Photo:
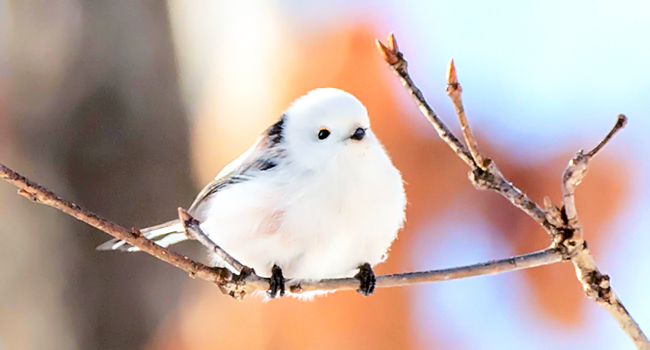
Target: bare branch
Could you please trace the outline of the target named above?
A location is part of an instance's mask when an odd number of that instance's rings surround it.
[[[447,83],[448,85],[446,91],[453,103],[461,126],[461,128],[465,141],[474,160],[476,165],[483,170],[486,170],[486,161],[481,154],[466,117],[461,97],[462,93],[462,89],[458,81],[455,67],[453,59],[449,61]]]
[[[591,151],[585,154],[580,149],[569,163],[563,174],[562,183],[564,222],[568,236],[563,244],[567,249],[575,268],[577,276],[582,285],[586,295],[610,313],[639,349],[650,349],[650,342],[610,287],[609,276],[600,272],[584,239],[583,229],[578,216],[575,204],[575,190],[587,174],[589,162],[612,137],[618,131],[626,124],[626,118],[621,113],[618,117],[616,124],[601,142]]]
[[[617,118],[617,122],[614,126],[601,142],[591,151],[586,154],[592,158],[601,150],[615,134],[627,124],[627,119],[625,115],[619,114]]]
[[[168,250],[157,245],[140,234],[138,229],[130,230],[100,217],[96,214],[77,205],[60,198],[54,193],[22,176],[0,163],[0,176],[20,189],[19,194],[35,202],[53,207],[89,225],[107,233],[116,238],[123,240],[147,253],[180,269],[194,276],[216,283],[226,282],[230,277],[230,273],[227,269],[213,268],[191,260],[187,257]]]
[[[390,33],[386,45],[376,41],[379,52],[397,75],[421,111],[434,127],[440,136],[471,169],[470,179],[477,189],[496,191],[539,223],[552,238],[551,248],[510,258],[448,269],[377,276],[377,287],[391,287],[446,280],[511,271],[555,263],[567,259],[571,260],[587,295],[611,313],[639,349],[650,349],[650,343],[634,320],[623,306],[609,285],[609,276],[600,273],[587,246],[575,207],[575,190],[586,174],[589,160],[598,153],[617,131],[625,125],[626,117],[620,114],[616,125],[597,147],[585,154],[580,150],[569,164],[563,175],[562,182],[563,206],[561,211],[546,198],[543,209],[507,180],[493,161],[481,155],[468,123],[462,104],[460,87],[452,60],[449,68],[448,87],[447,91],[454,104],[468,147],[462,144],[438,117],[413,82],[407,71],[407,63],[399,49],[394,36]],[[269,287],[269,279],[258,276],[253,270],[241,264],[208,238],[202,231],[199,223],[182,209],[178,211],[188,236],[197,240],[221,257],[238,274],[234,274],[225,268],[209,267],[159,246],[147,239],[136,229],[129,230],[59,197],[50,191],[20,175],[0,163],[0,176],[19,188],[19,194],[35,202],[51,206],[75,218],[126,242],[155,257],[187,272],[191,275],[217,284],[222,292],[239,299],[257,291],[266,291]],[[292,293],[315,291],[356,290],[359,282],[352,277],[317,281],[290,280],[286,283]]]
[[[228,267],[230,269],[240,275],[247,267],[234,258],[209,238],[200,228],[200,222],[190,215],[187,211],[182,208],[178,208],[178,214],[187,235],[190,238],[198,241],[210,251],[216,254]]]
[[[555,263],[563,261],[563,256],[557,249],[549,248],[544,250],[500,260],[496,260],[464,266],[446,269],[378,276],[376,282],[376,286],[381,288],[411,285],[416,283],[435,282],[457,279],[482,275],[488,275],[531,268]],[[299,283],[289,282],[287,285],[291,292],[302,292],[318,290],[354,290],[358,289],[359,281],[353,278],[348,278],[344,279],[336,279],[326,280],[310,283]]]
[[[550,198],[547,195],[544,199],[544,209],[548,215],[547,214],[548,219],[553,226],[559,227],[563,225],[562,214],[559,208],[553,204]]]
[[[610,285],[610,277],[601,273],[597,267],[592,255],[585,242],[580,240],[581,244],[571,240],[568,244],[575,244],[576,249],[571,252],[572,256],[571,260],[574,265],[577,276],[582,285],[586,295],[610,313],[620,326],[630,338],[638,349],[650,349],[650,342],[639,326],[618,298]]]
[[[440,136],[471,169],[470,180],[477,189],[484,190],[493,190],[507,199],[516,207],[523,211],[541,225],[551,237],[556,237],[561,233],[550,223],[544,210],[506,179],[493,161],[485,162],[485,170],[477,165],[471,152],[456,137],[438,117],[426,101],[421,92],[414,83],[407,70],[407,62],[399,51],[394,34],[388,35],[387,46],[376,40],[378,51],[401,81],[406,90],[410,93],[414,101],[424,115],[431,123]]]
[[[588,170],[589,161],[593,158],[618,131],[625,126],[627,119],[623,114],[620,114],[615,125],[599,144],[592,150],[586,154],[580,149],[570,162],[563,174],[562,181],[562,195],[564,207],[563,208],[568,222],[568,226],[575,229],[574,236],[577,239],[582,239],[582,229],[579,223],[577,211],[575,205],[575,190],[585,177]]]
[[[452,60],[449,65],[447,92],[455,107],[469,151],[465,148],[434,114],[411,79],[406,69],[407,64],[397,46],[394,36],[390,34],[387,47],[377,41],[379,52],[414,98],[416,103],[422,112],[432,123],[441,136],[456,152],[461,159],[472,168],[470,179],[476,188],[495,191],[509,200],[512,204],[526,213],[538,222],[551,237],[553,247],[556,247],[573,262],[579,279],[587,295],[608,310],[639,349],[650,349],[650,343],[637,324],[618,299],[609,284],[609,276],[600,273],[583,238],[582,228],[578,219],[574,196],[575,190],[586,174],[589,160],[599,151],[626,122],[626,117],[622,114],[618,116],[617,123],[604,139],[591,151],[586,154],[579,150],[563,174],[562,188],[563,200],[562,212],[546,197],[544,201],[545,211],[531,200],[520,190],[507,181],[494,162],[480,154],[477,144],[471,132],[461,101],[461,89],[457,81],[456,70]]]
[[[584,154],[580,149],[569,163],[562,176],[562,193],[563,209],[565,216],[566,224],[575,230],[573,236],[578,239],[582,239],[582,229],[579,225],[577,211],[575,205],[575,198],[574,194],[577,187],[581,182],[585,176],[588,170],[588,164],[590,157]]]
[[[424,115],[431,123],[439,135],[466,164],[473,168],[476,166],[470,152],[456,137],[439,118],[423,97],[422,93],[415,85],[408,74],[407,67],[407,63],[402,54],[399,50],[394,36],[392,33],[388,36],[387,45],[382,44],[379,40],[375,41],[380,54],[390,66],[400,79],[413,98],[416,104]]]
[[[116,238],[121,239],[145,252],[186,272],[190,275],[217,284],[221,291],[237,299],[241,299],[254,292],[269,290],[269,279],[258,276],[253,270],[232,259],[229,263],[237,270],[241,271],[240,275],[235,275],[225,268],[209,267],[160,246],[142,236],[137,229],[129,230],[105,219],[73,203],[63,200],[50,191],[18,174],[0,163],[0,176],[20,189],[18,193],[38,203],[53,207]],[[410,285],[420,283],[441,281],[520,270],[559,262],[563,260],[563,256],[557,248],[550,248],[544,250],[505,259],[446,269],[377,276],[377,287],[385,288]],[[353,278],[342,278],[317,281],[290,280],[286,283],[289,290],[293,293],[316,291],[357,290],[360,282]],[[185,223],[189,236],[198,240],[213,251],[222,251],[226,257],[230,256],[210,240],[202,231],[197,221],[181,209],[178,214]]]

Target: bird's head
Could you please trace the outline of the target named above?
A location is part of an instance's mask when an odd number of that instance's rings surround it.
[[[284,135],[287,145],[287,150],[293,161],[296,161],[309,168],[315,168],[322,164],[326,164],[335,157],[361,155],[379,145],[377,140],[371,130],[367,111],[363,104],[355,97],[349,93],[335,88],[320,88],[309,92],[295,101],[287,110],[284,117]]]

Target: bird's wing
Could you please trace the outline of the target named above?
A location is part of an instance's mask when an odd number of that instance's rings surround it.
[[[217,175],[215,179],[201,190],[188,210],[193,215],[198,215],[201,207],[208,199],[217,193],[235,184],[251,180],[261,173],[275,168],[281,162],[285,155],[283,143],[283,133],[284,115],[280,120],[267,129],[258,139],[251,148],[229,164]],[[164,247],[186,240],[183,226],[178,218],[162,224],[142,229],[141,231],[145,237]],[[138,247],[133,247],[118,239],[113,239],[97,247],[98,250],[107,250],[138,251]],[[196,218],[201,220],[200,216]]]
[[[217,175],[215,179],[203,188],[199,193],[190,207],[188,211],[192,214],[196,213],[203,203],[208,199],[217,193],[235,184],[251,180],[263,172],[273,169],[281,162],[285,155],[282,139],[283,139],[282,128],[284,122],[284,118],[282,118],[266,130],[260,138],[255,142],[251,148],[229,164]]]

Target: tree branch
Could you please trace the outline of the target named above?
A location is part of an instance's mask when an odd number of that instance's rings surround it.
[[[564,215],[560,211],[560,217],[564,224],[568,236],[565,243],[576,271],[577,276],[587,296],[609,312],[633,341],[639,349],[650,349],[650,344],[637,323],[634,320],[610,287],[609,276],[601,273],[596,264],[584,238],[583,229],[579,219],[575,205],[575,190],[587,174],[589,162],[602,148],[610,140],[613,135],[625,125],[627,120],[625,116],[620,114],[613,128],[599,144],[591,151],[585,154],[582,150],[578,151],[566,168],[562,178],[562,194],[563,206],[562,210]]]
[[[394,36],[392,32],[388,37],[386,46],[377,39],[376,44],[380,54],[399,78],[405,88],[411,95],[414,101],[424,115],[431,123],[439,135],[472,170],[469,175],[470,180],[477,189],[484,190],[493,190],[506,198],[515,206],[526,213],[537,222],[542,225],[552,238],[560,233],[550,224],[543,209],[530,199],[520,190],[507,181],[494,162],[486,161],[485,170],[479,167],[467,147],[461,143],[436,114],[426,101],[421,92],[410,77],[407,68],[408,64],[399,50]],[[457,110],[464,110],[460,98],[455,102]],[[460,97],[460,89],[457,92]]]
[[[194,261],[189,258],[157,245],[140,234],[138,229],[129,230],[117,224],[104,219],[93,213],[75,204],[62,199],[52,192],[17,173],[0,163],[0,176],[18,188],[18,193],[36,202],[55,208],[116,238],[121,239],[145,252],[186,272],[192,277],[196,277],[217,284],[223,293],[240,300],[253,292],[269,290],[269,279],[257,276],[253,270],[236,261],[209,239],[202,231],[196,220],[184,210],[180,209],[179,215],[183,221],[190,237],[198,240],[214,252],[221,251],[235,270],[241,271],[241,274],[232,274],[227,268],[210,267]],[[436,270],[377,276],[377,287],[384,288],[410,285],[420,283],[441,281],[520,270],[559,262],[563,260],[563,254],[556,248],[552,247],[544,250],[500,260],[496,260],[465,266]],[[360,282],[353,278],[341,278],[316,281],[290,280],[286,283],[288,289],[293,293],[316,291],[357,290]]]
[[[449,68],[448,93],[456,109],[465,140],[470,148],[462,144],[438,117],[413,82],[407,71],[407,63],[397,45],[395,38],[391,33],[386,45],[376,41],[379,52],[397,75],[425,117],[429,120],[440,136],[471,169],[469,178],[477,189],[496,191],[539,223],[551,237],[552,243],[549,249],[510,258],[448,269],[396,274],[377,277],[377,287],[391,287],[446,280],[511,271],[555,263],[568,258],[572,261],[587,295],[611,313],[639,349],[650,349],[650,343],[609,286],[609,277],[600,273],[587,247],[578,218],[574,200],[575,189],[586,174],[588,162],[611,138],[625,124],[626,118],[620,114],[617,124],[596,148],[586,154],[580,150],[568,165],[563,177],[562,188],[564,205],[561,211],[546,198],[543,209],[507,180],[490,158],[483,157],[471,132],[462,104],[461,91],[452,61]],[[147,239],[135,228],[129,230],[59,197],[50,191],[18,174],[0,163],[0,176],[19,188],[18,193],[36,202],[50,206],[130,244],[151,255],[197,277],[217,284],[222,292],[239,299],[253,292],[268,290],[269,279],[258,276],[253,270],[243,265],[229,255],[203,233],[198,222],[182,209],[178,212],[189,237],[196,239],[221,257],[238,274],[234,274],[226,268],[209,267],[160,246]],[[358,289],[358,282],[354,277],[316,281],[291,280],[286,283],[291,293],[314,291],[353,290]]]
[[[439,118],[432,108],[428,104],[425,100],[421,92],[415,85],[408,74],[407,67],[407,63],[402,54],[398,49],[397,43],[392,32],[388,37],[386,46],[377,39],[375,42],[380,53],[393,70],[399,77],[403,84],[411,95],[419,109],[430,122],[441,137],[468,166],[472,167],[476,166],[470,152],[456,137]]]
[[[388,35],[387,46],[376,40],[379,52],[399,78],[422,112],[432,123],[441,137],[459,156],[471,168],[470,179],[477,189],[494,191],[502,195],[518,208],[530,216],[542,226],[551,238],[553,247],[558,248],[574,265],[579,280],[582,284],[587,296],[593,299],[611,314],[639,349],[650,349],[650,343],[637,324],[616,296],[609,283],[609,276],[600,273],[585,242],[575,206],[574,191],[587,173],[588,163],[626,122],[625,115],[619,115],[616,125],[594,149],[585,155],[582,150],[578,151],[563,174],[562,181],[563,209],[559,211],[546,196],[544,203],[545,210],[527,197],[524,193],[509,182],[503,175],[492,160],[481,155],[468,123],[462,103],[460,86],[457,79],[455,67],[452,60],[449,66],[447,92],[455,107],[468,149],[455,138],[439,118],[437,118],[408,74],[406,62],[398,48],[394,35]]]
[[[445,269],[377,276],[376,287],[384,288],[387,287],[397,287],[411,285],[416,283],[437,282],[483,275],[488,275],[531,268],[555,263],[563,261],[563,257],[559,250],[552,248],[548,248],[543,250],[499,260],[495,260],[464,266]],[[291,292],[301,291],[302,292],[318,290],[354,290],[358,289],[358,280],[351,278],[343,279],[328,279],[301,285],[301,282],[295,283],[289,282],[288,287]]]
[[[17,173],[0,163],[0,176],[20,189],[17,193],[35,202],[55,208],[87,224],[139,248],[146,253],[172,265],[196,277],[217,283],[228,280],[230,272],[226,269],[213,268],[191,260],[187,257],[176,253],[157,245],[143,236],[138,229],[128,229],[102,218],[96,214],[61,198],[49,190]]]
[[[478,148],[478,145],[471,131],[462,102],[461,95],[462,90],[457,78],[457,75],[453,59],[449,61],[447,83],[448,85],[446,91],[453,103],[460,123],[463,136],[476,165],[482,170],[487,170],[487,165],[486,160],[481,154]],[[393,35],[392,40],[395,40]]]
[[[216,254],[227,266],[231,270],[240,275],[247,267],[234,258],[209,238],[200,228],[200,222],[190,215],[187,211],[182,208],[178,208],[179,217],[183,225],[186,235],[190,238],[198,241],[210,251]]]

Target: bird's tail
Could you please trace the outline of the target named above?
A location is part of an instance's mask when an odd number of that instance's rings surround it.
[[[183,226],[179,219],[176,219],[154,226],[142,229],[141,232],[143,236],[153,241],[159,246],[166,247],[178,243],[187,239]],[[134,252],[139,251],[139,248],[130,245],[124,241],[114,238],[98,246],[95,250],[103,251],[114,250],[130,252]]]

